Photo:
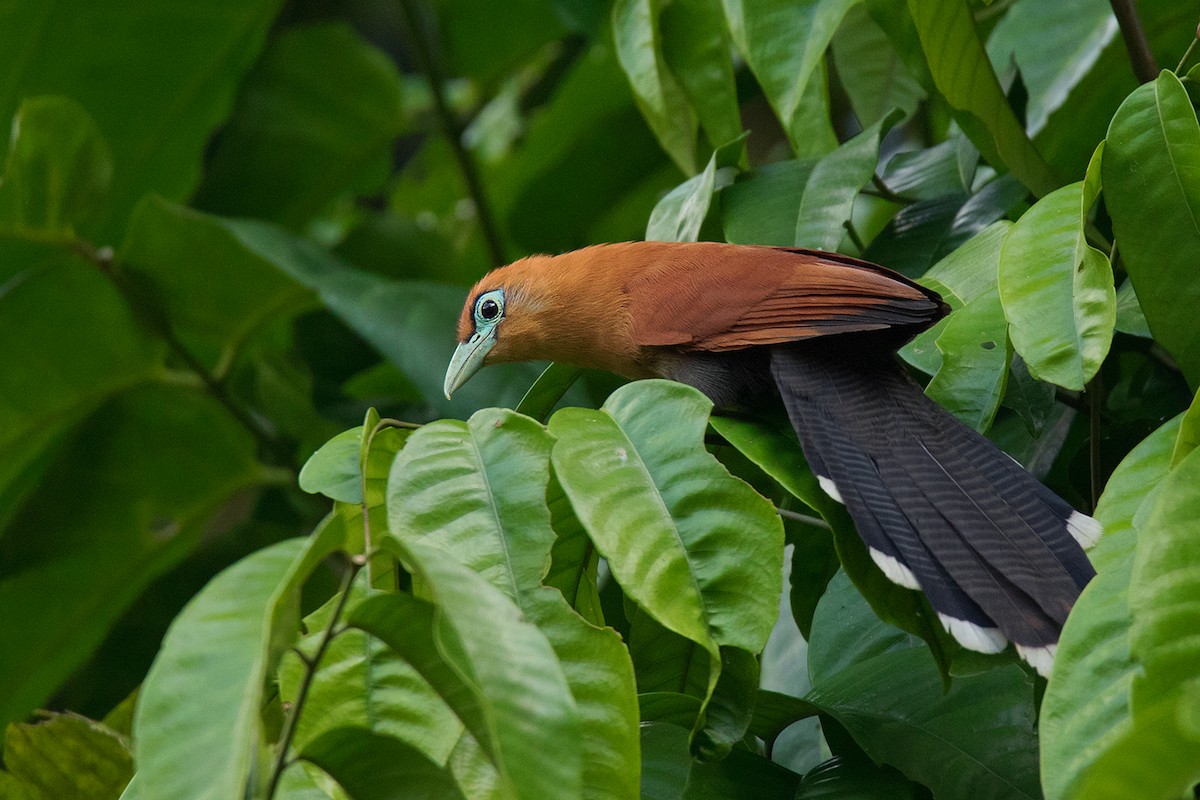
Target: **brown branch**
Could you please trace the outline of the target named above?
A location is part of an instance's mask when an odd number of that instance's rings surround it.
[[[1144,29],[1141,24],[1133,0],[1109,0],[1119,25],[1126,48],[1129,54],[1134,74],[1140,83],[1146,83],[1155,80],[1159,72],[1159,68],[1151,51]]]

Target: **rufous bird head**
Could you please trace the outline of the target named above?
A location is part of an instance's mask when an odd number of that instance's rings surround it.
[[[444,388],[447,398],[485,364],[531,360],[549,360],[596,367],[628,375],[637,353],[632,339],[625,277],[646,257],[628,243],[594,246],[556,256],[534,255],[487,273],[470,291],[458,322],[458,345],[447,371]]]

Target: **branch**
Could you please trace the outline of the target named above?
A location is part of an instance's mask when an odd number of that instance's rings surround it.
[[[1133,0],[1109,0],[1119,25],[1131,62],[1134,73],[1140,83],[1146,83],[1155,80],[1160,70],[1152,53],[1144,30],[1139,19]]]
[[[446,99],[445,81],[426,37],[422,35],[422,25],[413,0],[400,0],[399,4],[414,59],[429,85],[435,109],[443,135],[448,139],[469,193],[475,205],[479,224],[491,259],[496,267],[508,263],[498,230],[472,155],[463,144],[463,127]]]

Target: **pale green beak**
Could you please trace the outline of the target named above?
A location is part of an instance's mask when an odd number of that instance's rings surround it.
[[[446,398],[450,399],[453,392],[466,382],[483,366],[484,358],[497,341],[490,330],[486,333],[475,332],[469,340],[458,345],[449,364],[445,378],[444,389]]]

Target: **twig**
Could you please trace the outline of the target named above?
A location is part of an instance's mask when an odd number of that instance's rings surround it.
[[[831,530],[831,526],[824,520],[820,518],[795,512],[777,507],[776,512],[780,517],[827,530]]]
[[[1193,52],[1200,38],[1194,37],[1181,58],[1174,71],[1178,75],[1181,71]],[[1200,37],[1200,27],[1197,28],[1197,37]]]
[[[866,247],[851,220],[844,220],[843,226],[851,240],[857,248],[860,254],[864,252]]]
[[[884,199],[901,204],[910,204],[918,201],[914,198],[907,197],[894,192],[878,175],[872,174],[872,183],[878,192],[878,196]]]
[[[1159,68],[1152,53],[1145,33],[1132,0],[1109,0],[1119,25],[1131,62],[1134,73],[1140,84],[1152,81],[1158,76]]]
[[[474,203],[481,231],[492,261],[497,266],[507,263],[503,245],[473,157],[463,143],[463,127],[448,103],[445,92],[445,80],[427,39],[423,34],[420,17],[414,5],[414,0],[400,0],[399,4],[411,47],[412,54],[429,85],[435,109],[443,134],[449,142],[469,193]]]
[[[1103,402],[1102,394],[1103,386],[1101,377],[1098,372],[1087,385],[1087,393],[1089,424],[1089,471],[1091,508],[1094,512],[1099,496],[1099,482],[1100,460],[1099,440],[1100,432],[1100,418]]]
[[[284,721],[284,726],[266,794],[267,800],[272,800],[284,771],[290,763],[287,756],[297,728],[298,721],[320,662],[330,642],[335,638],[337,622],[349,598],[351,585],[360,568],[359,564],[351,561],[340,586],[338,601],[322,633],[317,649],[310,659],[304,659],[305,669],[298,691],[296,699]]]
[[[243,408],[233,401],[224,384],[211,373],[175,334],[168,321],[156,310],[143,303],[138,294],[128,283],[110,248],[97,248],[84,240],[75,240],[71,245],[76,252],[93,263],[111,282],[134,313],[166,344],[168,348],[200,381],[208,393],[244,428],[256,439],[261,447],[295,472],[300,471],[292,453]]]

